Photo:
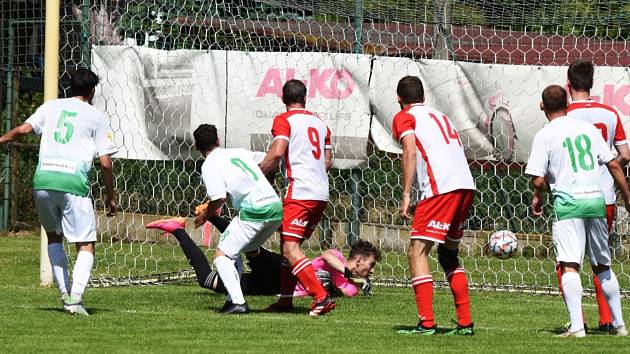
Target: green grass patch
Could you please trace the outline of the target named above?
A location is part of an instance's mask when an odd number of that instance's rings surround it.
[[[416,313],[412,289],[376,287],[373,297],[339,298],[336,310],[320,319],[307,316],[308,299],[296,300],[297,310],[292,314],[267,314],[259,311],[276,300],[272,297],[247,297],[254,313],[238,316],[222,316],[215,312],[225,302],[222,296],[200,288],[193,284],[153,286],[138,286],[88,289],[85,298],[86,306],[93,316],[87,317],[70,316],[62,312],[57,290],[38,287],[38,268],[39,246],[37,238],[30,237],[0,237],[0,316],[2,323],[0,334],[0,352],[99,352],[136,353],[140,352],[163,353],[227,352],[248,353],[367,353],[389,353],[536,352],[544,351],[618,353],[630,344],[630,339],[614,337],[594,331],[583,340],[554,338],[558,328],[568,320],[561,297],[495,292],[471,292],[471,302],[477,336],[472,337],[420,336],[398,334],[395,330],[415,325]],[[435,295],[435,306],[438,328],[453,328],[451,321],[455,316],[449,289],[439,289]],[[584,311],[591,327],[596,327],[597,309],[593,298],[585,298]],[[624,308],[627,313],[630,305],[624,300]]]

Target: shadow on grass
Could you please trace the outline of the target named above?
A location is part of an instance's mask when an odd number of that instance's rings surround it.
[[[392,327],[396,332],[401,331],[411,331],[416,328],[417,328],[417,326],[401,325],[395,325]],[[436,330],[435,334],[443,334],[452,330],[452,328],[447,328],[437,327]],[[421,334],[412,333],[406,333],[408,334],[419,335]]]
[[[555,335],[558,335],[563,333],[566,332],[566,328],[562,327],[558,327],[560,328],[544,328],[536,330],[536,332],[543,333],[547,333]],[[590,337],[590,335],[601,336],[610,336],[609,332],[607,331],[602,331],[597,328],[593,329],[589,328],[587,328],[586,332]]]
[[[112,310],[108,309],[88,308],[87,311],[90,315],[95,315],[101,313],[108,313],[113,312]],[[68,313],[62,308],[40,308],[37,310],[42,311],[51,312],[55,312],[67,314],[70,316],[75,316],[73,315]]]

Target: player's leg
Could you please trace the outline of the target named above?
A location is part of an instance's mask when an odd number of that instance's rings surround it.
[[[460,335],[474,335],[473,324],[470,308],[470,301],[467,277],[464,269],[460,264],[458,255],[459,251],[459,244],[463,236],[463,229],[469,214],[470,209],[474,200],[474,190],[458,190],[448,193],[450,199],[449,204],[444,206],[444,210],[455,208],[452,212],[453,216],[449,231],[446,237],[446,242],[438,247],[438,260],[446,275],[453,295],[456,309],[457,321],[457,328],[449,333]]]
[[[335,304],[319,281],[309,259],[305,255],[301,249],[301,244],[304,239],[308,239],[317,225],[326,208],[327,203],[322,201],[308,201],[284,200],[281,238],[281,244],[282,254],[287,263],[282,263],[280,283],[281,296],[278,302],[270,306],[267,310],[275,312],[292,311],[292,298],[298,280],[313,299],[310,314],[314,316],[322,315],[335,308]]]
[[[204,253],[194,242],[190,237],[185,230],[185,218],[177,217],[179,218],[161,219],[148,223],[145,227],[152,229],[158,229],[172,234],[178,241],[190,265],[194,268],[198,283],[201,287],[213,290],[217,283],[217,273],[213,271]]]
[[[557,253],[557,262],[560,263],[562,274],[561,280],[564,293],[564,298],[569,314],[571,324],[569,328],[562,336],[579,337],[585,336],[584,323],[582,313],[582,296],[583,290],[579,273],[581,262],[584,256],[584,249],[586,240],[584,220],[577,218],[564,220],[555,221],[552,228],[553,240]]]
[[[601,284],[600,278],[594,271],[593,276],[593,281],[598,308],[599,318],[599,329],[605,331],[609,331],[613,329],[612,320],[612,314]],[[612,205],[606,205],[606,224],[607,228],[606,239],[606,243],[608,244],[614,221],[616,211],[616,207],[613,203]]]
[[[73,270],[72,284],[70,296],[65,302],[64,306],[67,311],[78,314],[89,315],[83,306],[83,295],[90,278],[94,262],[94,258],[96,235],[96,223],[92,200],[87,197],[83,197],[64,192],[64,200],[65,204],[63,210],[62,227],[64,235],[68,241],[75,244],[77,251],[77,255]]]
[[[610,267],[611,263],[611,259],[610,250],[608,246],[608,234],[606,224],[604,218],[595,218],[586,220],[587,244],[586,252],[590,260],[595,277],[601,282],[601,290],[607,301],[607,306],[612,314],[612,324],[611,333],[627,337],[628,333],[623,320],[619,284],[613,271]]]
[[[433,241],[417,238],[412,238],[407,252],[408,260],[410,266],[412,279],[412,285],[414,292],[418,316],[418,327],[412,332],[422,334],[435,334],[435,324],[433,306],[433,281],[429,261],[429,254],[433,245]]]
[[[35,201],[40,221],[46,231],[48,242],[48,253],[51,264],[54,277],[61,294],[62,301],[70,294],[70,285],[67,262],[67,257],[63,246],[62,233],[62,213],[63,197],[61,193],[47,190],[34,190]]]

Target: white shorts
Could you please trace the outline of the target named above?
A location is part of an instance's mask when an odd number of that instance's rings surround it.
[[[611,260],[610,251],[608,245],[608,238],[607,223],[605,218],[574,218],[554,222],[552,228],[553,240],[556,251],[557,258],[557,262],[568,262],[581,264],[584,257],[585,251],[592,265],[602,265],[611,266]]]
[[[278,229],[282,222],[281,220],[270,222],[253,222],[241,220],[237,215],[230,223],[226,230],[222,233],[217,248],[221,250],[228,257],[234,259],[242,252],[248,252],[256,250],[262,244]]]
[[[72,243],[79,242],[92,242],[96,241],[96,227],[95,215],[91,198],[79,196],[69,193],[51,190],[34,190],[35,201],[40,221],[44,228],[48,232],[54,232],[59,235],[63,234],[67,241]]]

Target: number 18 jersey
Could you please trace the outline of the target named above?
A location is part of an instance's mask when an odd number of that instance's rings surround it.
[[[557,220],[576,218],[599,217],[605,217],[605,210],[604,197],[600,187],[600,175],[599,166],[611,161],[614,156],[603,139],[601,134],[592,124],[567,116],[556,118],[543,128],[535,135],[525,173],[534,176],[547,177],[550,188],[554,198],[554,209]]]
[[[325,166],[325,149],[331,149],[330,130],[322,120],[311,112],[301,109],[295,109],[279,115],[273,120],[272,133],[274,140],[283,139],[289,142],[283,160],[286,176],[287,188],[286,199],[303,200],[329,201],[329,185],[327,173]]]
[[[113,142],[113,135],[104,114],[88,103],[76,98],[68,98],[48,101],[38,108],[35,113],[25,121],[33,127],[34,134],[41,135],[39,162],[33,179],[34,189],[46,189],[70,193],[80,196],[87,196],[89,192],[88,176],[92,165],[92,160],[97,156],[110,155],[117,152],[117,148]]]

